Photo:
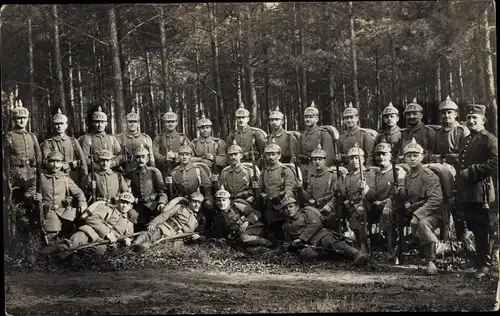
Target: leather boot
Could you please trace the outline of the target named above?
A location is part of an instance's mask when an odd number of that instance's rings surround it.
[[[434,262],[436,255],[436,243],[431,243],[427,245],[425,245],[427,264],[427,266],[426,271],[428,275],[436,275],[438,274],[438,270]]]
[[[349,259],[353,259],[356,266],[365,265],[367,264],[369,260],[369,256],[365,253],[360,251],[344,242],[340,242],[338,243],[338,247],[337,249],[343,252],[344,252],[345,256],[349,258]]]
[[[478,278],[482,278],[490,274],[492,263],[491,256],[485,254],[483,262],[479,264],[479,268],[478,269],[475,273],[475,277]]]

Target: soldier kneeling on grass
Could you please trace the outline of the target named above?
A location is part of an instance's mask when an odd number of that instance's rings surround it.
[[[283,228],[286,242],[283,247],[285,251],[289,251],[300,250],[299,255],[302,259],[318,259],[322,254],[322,250],[336,252],[350,259],[354,260],[355,265],[365,265],[369,260],[368,254],[362,252],[342,241],[338,240],[332,232],[322,226],[321,222],[320,213],[317,209],[310,207],[299,208],[295,199],[291,197],[284,197],[281,202],[281,206],[285,221]]]
[[[82,214],[82,218],[85,219],[85,224],[79,227],[77,232],[68,239],[63,240],[59,243],[47,247],[39,251],[40,254],[47,255],[65,251],[70,251],[86,244],[107,240],[112,244],[116,243],[118,238],[131,235],[133,234],[133,226],[138,214],[133,208],[133,204],[135,200],[134,196],[129,192],[119,193],[117,206],[104,201],[95,202],[91,207]],[[106,252],[107,244],[93,246],[93,249],[97,254],[102,255]],[[132,240],[129,238],[123,238],[126,245],[130,245]]]
[[[189,205],[187,206],[180,203],[170,208],[165,207],[163,212],[147,224],[147,231],[142,232],[132,243],[136,251],[141,251],[150,248],[152,242],[156,241],[163,237],[172,237],[184,233],[193,233],[197,227],[198,223],[197,215],[204,200],[204,196],[199,192],[195,191],[189,195]]]

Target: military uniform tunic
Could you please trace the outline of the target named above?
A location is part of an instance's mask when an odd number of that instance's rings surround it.
[[[206,196],[204,197],[213,201],[213,197],[211,191],[211,183],[209,178],[204,169],[195,167],[191,162],[184,166],[182,165],[177,166],[172,172],[172,176],[174,188],[177,194],[175,195],[187,196],[196,191],[202,192]]]
[[[129,133],[128,132],[117,135],[118,142],[120,143],[123,153],[123,162],[124,170],[125,174],[126,174],[137,168],[137,165],[134,158],[134,152],[136,148],[140,147],[141,143],[149,152],[149,158],[148,165],[154,167],[155,165],[155,159],[153,149],[153,143],[151,138],[147,134],[138,132],[134,133]]]
[[[313,209],[309,207],[305,207],[297,212],[296,218],[287,218],[283,226],[283,231],[285,236],[285,240],[290,241],[298,239],[302,240],[304,243],[308,243],[316,246],[321,239],[330,233],[327,229],[323,228],[320,217],[319,211]]]
[[[333,165],[334,158],[333,141],[330,135],[327,131],[322,130],[319,126],[314,126],[316,127],[309,128],[304,131],[300,135],[298,143],[298,150],[300,154],[304,157],[301,163],[303,165],[309,163],[311,153],[317,148],[318,144],[321,144],[323,150],[327,153],[326,162],[327,167]],[[307,156],[307,163],[304,158]]]
[[[113,161],[112,167],[118,166],[122,160],[122,151],[121,146],[117,139],[112,135],[107,134],[104,132],[100,132],[97,133],[85,135],[81,138],[81,142],[82,149],[86,157],[90,157],[87,159],[89,170],[92,166],[91,165],[90,155],[92,154],[94,159],[96,154],[103,149],[111,151],[115,157],[111,160]]]
[[[193,156],[201,158],[201,161],[208,165],[211,169],[213,165],[213,162],[203,158],[204,154],[212,154],[215,159],[215,163],[217,166],[217,172],[227,165],[226,150],[226,143],[221,139],[213,137],[204,138],[199,136],[192,141],[193,152],[194,152]]]
[[[165,186],[160,172],[157,168],[148,166],[143,168],[134,170],[125,176],[131,180],[131,191],[134,196],[139,199],[140,204],[144,203],[148,208],[155,209],[157,204],[151,200],[156,200],[159,204],[165,204],[169,201],[165,192]]]
[[[370,165],[374,165],[375,163],[374,150],[377,145],[383,141],[390,144],[393,152],[399,153],[401,149],[400,147],[401,137],[401,128],[397,125],[389,129],[383,129],[379,131],[373,142],[373,146],[369,158]]]
[[[180,147],[186,142],[190,144],[189,138],[185,135],[174,130],[170,133],[162,133],[158,135],[154,138],[153,144],[153,148],[155,160],[155,163],[162,173],[164,177],[167,176],[167,152],[173,152],[177,155]],[[170,161],[170,171],[179,164],[177,157],[175,160]]]
[[[348,162],[347,152],[353,147],[355,143],[358,143],[358,146],[364,151],[365,155],[365,160],[368,160],[371,155],[371,150],[372,152],[374,142],[372,136],[368,133],[356,126],[352,130],[341,132],[339,139],[339,151],[342,156],[343,161],[347,166]]]
[[[308,182],[309,184],[306,191],[307,199],[313,199],[315,202],[314,206],[319,209],[323,207],[327,204],[333,208],[334,206],[332,200],[336,183],[338,180],[336,173],[332,168],[324,167],[321,171],[314,170],[313,174],[310,174]]]
[[[447,163],[451,164],[455,166],[457,163],[457,159],[447,156],[449,154],[458,154],[461,143],[465,140],[463,139],[471,133],[468,128],[458,123],[456,123],[449,127],[442,127],[436,131],[436,135],[435,148],[434,154],[438,154],[441,155],[441,158],[445,158]]]
[[[64,157],[63,164],[63,171],[69,174],[73,181],[78,184],[88,175],[88,163],[81,146],[76,139],[67,135],[57,135],[44,141],[41,145],[43,160],[45,161],[50,152],[57,151],[61,153]],[[76,168],[71,165],[74,163],[78,166]]]
[[[252,195],[252,189],[253,169],[249,167],[242,164],[239,164],[234,167],[232,166],[226,166],[221,173],[220,181],[220,185],[224,187],[233,197],[236,196],[243,198],[246,198]]]
[[[417,143],[423,148],[427,155],[429,155],[433,153],[435,149],[435,142],[436,138],[434,129],[425,125],[420,121],[416,126],[407,128],[402,130],[401,141],[400,148],[404,148],[412,141],[413,137]],[[424,157],[424,163],[428,161],[428,157]]]
[[[236,140],[237,145],[241,146],[243,153],[243,157],[242,161],[247,162],[252,161],[250,152],[255,151],[256,155],[255,159],[260,159],[259,155],[262,155],[266,146],[266,140],[263,134],[258,130],[248,125],[242,129],[232,130],[229,135],[227,142],[227,144],[233,144],[233,140]],[[255,138],[255,146],[253,146],[253,138]]]
[[[93,173],[89,174],[84,181],[84,190],[89,197],[92,191],[91,184],[92,179],[95,177],[96,185],[96,200],[105,200],[110,201],[117,198],[120,193],[128,191],[128,187],[123,175],[115,172],[110,169],[106,171],[100,171]]]
[[[100,239],[104,239],[111,231],[116,237],[131,235],[134,231],[134,223],[133,218],[136,217],[136,212],[132,208],[129,212],[125,213],[120,212],[115,206],[105,203],[100,206],[99,214],[93,214],[87,218],[85,224],[78,228],[78,230],[84,232],[89,238],[91,243]]]
[[[270,144],[272,139],[274,139],[276,144],[281,147],[281,157],[280,161],[283,163],[290,163],[295,157],[298,153],[298,140],[293,134],[286,131],[281,127],[278,131],[270,133],[267,138],[267,143]]]
[[[260,187],[267,196],[269,203],[264,213],[264,216],[268,222],[278,221],[280,219],[279,212],[279,202],[283,196],[292,196],[295,185],[295,178],[292,171],[278,162],[278,163],[267,167],[260,173],[259,182]]]
[[[13,187],[18,186],[23,187],[25,191],[28,187],[22,184],[23,180],[26,181],[31,180],[35,178],[37,164],[41,164],[42,158],[40,147],[36,136],[32,133],[28,132],[24,129],[16,129],[7,133],[8,150],[9,150],[10,165],[14,172],[13,183]]]

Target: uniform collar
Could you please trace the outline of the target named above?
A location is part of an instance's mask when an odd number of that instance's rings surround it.
[[[147,165],[142,168],[138,168],[135,170],[139,173],[146,173],[149,169]]]
[[[270,136],[281,137],[285,132],[285,130],[284,129],[280,127],[276,133],[271,133]]]
[[[238,127],[237,131],[241,133],[244,133],[248,131],[249,129],[250,131],[250,126],[248,125],[247,124],[244,128],[240,129]]]
[[[106,133],[105,131],[101,132],[97,132],[92,135],[94,136],[103,137],[107,134]]]
[[[183,170],[188,171],[194,167],[192,163],[193,162],[190,162],[184,166],[180,165],[180,169]]]
[[[445,130],[443,131],[449,131],[455,128],[459,125],[459,123],[455,121],[456,122],[454,122],[449,126],[443,126],[441,127]]]
[[[360,131],[360,127],[358,126],[356,126],[354,127],[352,129],[348,130],[345,131],[350,135],[354,135],[356,134]]]
[[[416,131],[424,127],[424,123],[420,121],[420,122],[413,127],[409,128],[412,131]]]
[[[470,135],[473,136],[477,134],[481,134],[486,135],[486,129],[483,127],[481,130],[477,131],[470,130]]]
[[[400,131],[400,129],[398,125],[396,125],[394,126],[389,129],[383,130],[383,132],[389,135],[393,134]]]
[[[134,133],[126,132],[125,135],[130,138],[136,138],[142,134],[138,131],[137,131]]]
[[[277,163],[273,165],[268,167],[269,170],[274,170],[280,167],[281,167],[281,163],[279,162],[277,162]]]
[[[327,172],[328,172],[329,168],[328,168],[325,166],[318,172],[315,168],[314,173],[316,177],[319,177],[323,175]]]
[[[243,165],[244,164],[241,163],[237,164],[237,165],[233,167],[232,165],[231,167],[231,171],[239,172],[243,169]]]
[[[16,133],[20,134],[24,134],[28,133],[25,128],[20,128],[22,129],[13,129],[13,132]]]
[[[313,126],[315,127],[306,127],[306,132],[309,133],[307,134],[312,133],[318,130],[319,129],[318,125]]]
[[[62,141],[66,141],[64,140],[68,139],[68,135],[64,134],[60,135],[56,135],[52,138],[58,141],[60,140]]]
[[[410,177],[414,178],[418,176],[424,169],[423,165],[422,164],[416,172],[412,172],[410,169]]]
[[[106,171],[99,171],[98,174],[103,175],[110,175],[114,173],[112,170],[113,169],[109,169]]]
[[[199,136],[198,141],[202,143],[211,143],[213,140],[212,136],[210,136],[206,138],[200,137]]]
[[[47,178],[53,178],[58,179],[64,176],[64,173],[62,171],[58,171],[54,173],[49,173],[51,172],[44,173]]]
[[[178,131],[176,130],[175,130],[171,132],[165,132],[165,136],[171,138],[173,138],[179,135]]]

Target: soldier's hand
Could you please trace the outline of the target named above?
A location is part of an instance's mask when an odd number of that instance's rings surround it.
[[[217,182],[218,180],[218,175],[214,174],[210,177],[211,182]]]
[[[41,201],[42,201],[42,195],[39,193],[35,193],[33,196],[33,200],[38,202]]]
[[[147,230],[150,232],[152,232],[156,230],[156,225],[152,224],[150,224],[147,226]]]
[[[132,239],[130,238],[125,238],[124,241],[126,246],[130,246],[132,242]]]
[[[158,204],[157,208],[158,209],[156,210],[161,212],[165,206],[165,204]]]
[[[215,158],[215,156],[213,154],[209,153],[204,153],[203,157],[206,159],[211,160],[209,161],[213,161]]]
[[[468,169],[465,169],[460,171],[460,175],[463,179],[467,180],[469,177],[469,173]]]
[[[64,162],[62,165],[62,168],[61,169],[65,171],[67,171],[71,169],[71,167],[69,163]]]
[[[379,200],[375,200],[377,201],[373,202],[374,205],[378,207],[382,205],[383,203],[383,202]]]
[[[115,243],[117,240],[117,239],[114,233],[112,232],[111,232],[107,234],[106,237],[107,239],[111,241],[111,243]]]
[[[249,223],[250,222],[246,221],[240,226],[239,230],[240,232],[244,232],[247,228],[249,224]]]
[[[255,181],[253,181],[252,184],[252,188],[255,189],[260,188],[260,186],[259,182]]]
[[[332,211],[332,207],[329,205],[327,204],[322,208],[321,213],[330,213]]]
[[[190,236],[191,240],[196,240],[200,239],[201,236],[197,233],[194,233],[191,237]]]
[[[175,152],[170,152],[172,151],[168,152],[167,153],[166,158],[169,160],[174,160],[176,159],[176,155]]]
[[[389,215],[390,213],[390,209],[386,207],[384,207],[382,211],[382,214],[385,215]]]
[[[303,243],[304,242],[300,239],[296,239],[292,241],[292,245],[293,247],[297,247]]]

